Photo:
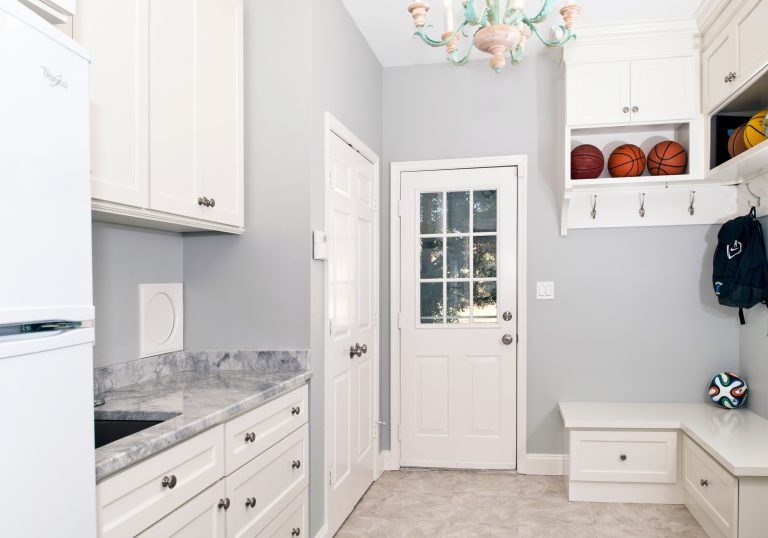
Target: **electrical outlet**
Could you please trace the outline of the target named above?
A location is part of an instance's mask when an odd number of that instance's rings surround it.
[[[554,282],[536,282],[536,296],[537,300],[554,300]]]

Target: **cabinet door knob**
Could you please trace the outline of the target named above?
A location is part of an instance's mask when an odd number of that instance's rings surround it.
[[[199,197],[198,200],[198,205],[203,206],[207,205],[207,198]]]
[[[293,407],[291,411],[292,415],[299,415],[301,412],[301,408],[298,406],[294,407]]]
[[[245,441],[246,443],[251,442],[251,443],[255,441],[255,432],[245,433]]]
[[[625,454],[621,454],[619,457],[619,458],[622,462],[627,460],[627,455]]]
[[[212,198],[210,199],[209,200],[209,206],[207,207],[214,207],[216,203],[215,201],[216,200]]]
[[[230,506],[230,500],[229,498],[219,499],[218,505],[217,505],[219,509],[222,509],[227,510]]]
[[[293,528],[291,534],[291,536],[300,536],[301,532],[300,528]]]
[[[363,354],[366,354],[368,350],[367,344],[363,344],[361,347],[361,350]]]
[[[250,497],[252,498],[246,498],[245,504],[246,508],[251,508],[255,507],[256,503],[256,501],[255,497]]]
[[[301,466],[301,461],[299,460],[294,460],[292,463],[292,468],[295,469],[299,469]]]
[[[632,107],[632,112],[635,113],[639,112],[639,107],[635,106]]]
[[[169,476],[164,476],[162,479],[161,483],[162,487],[167,487],[168,489],[172,489],[176,486],[177,482],[177,479],[174,474]]]
[[[707,487],[709,484],[707,479],[701,479],[700,481],[700,485],[703,487]]]
[[[630,112],[630,108],[628,107],[624,107],[622,112],[626,114]]]

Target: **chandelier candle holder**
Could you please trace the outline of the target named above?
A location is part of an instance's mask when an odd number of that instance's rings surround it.
[[[467,64],[474,48],[491,55],[490,65],[498,73],[507,65],[507,56],[513,65],[523,61],[524,48],[530,36],[535,35],[546,47],[562,47],[576,37],[574,31],[576,18],[581,14],[582,8],[572,0],[559,11],[565,23],[559,26],[561,40],[548,40],[543,38],[536,26],[547,19],[554,7],[554,0],[543,0],[543,4],[538,14],[529,18],[524,11],[523,0],[506,0],[502,8],[502,0],[485,0],[485,6],[479,14],[475,7],[476,0],[461,0],[464,20],[455,28],[453,9],[454,0],[444,0],[445,4],[444,30],[439,40],[428,37],[427,32],[432,26],[427,25],[426,20],[430,7],[427,2],[412,2],[407,8],[413,18],[416,29],[415,35],[428,45],[434,47],[446,47],[449,61],[454,65],[463,65]],[[461,53],[459,43],[462,38],[467,38],[469,43],[464,54]]]

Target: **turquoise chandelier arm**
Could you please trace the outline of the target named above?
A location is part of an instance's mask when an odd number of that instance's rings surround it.
[[[542,22],[547,19],[552,10],[554,6],[554,0],[544,0],[542,7],[538,14],[534,17],[528,20],[536,24]]]
[[[565,26],[561,25],[559,27],[563,33],[564,37],[560,40],[550,40],[544,39],[532,23],[534,21],[527,19],[522,20],[532,31],[545,46],[550,47],[561,47],[568,43],[571,39],[575,39],[576,35],[573,31],[566,28]]]
[[[440,47],[448,45],[453,38],[462,35],[465,37],[469,37],[464,33],[464,29],[469,23],[468,21],[464,21],[452,35],[445,39],[437,40],[433,39],[426,34],[427,29],[434,28],[431,25],[424,28],[420,28],[413,34],[421,38],[423,42],[432,47]]]
[[[463,0],[464,13],[464,17],[467,22],[472,25],[478,24],[479,22],[475,9],[474,4],[474,0]]]

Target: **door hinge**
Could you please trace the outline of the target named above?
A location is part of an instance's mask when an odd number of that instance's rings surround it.
[[[374,197],[372,200],[372,209],[375,211],[379,210],[378,209],[378,199]]]
[[[372,438],[374,439],[378,439],[379,435],[379,424],[376,422],[375,421],[373,425]]]

